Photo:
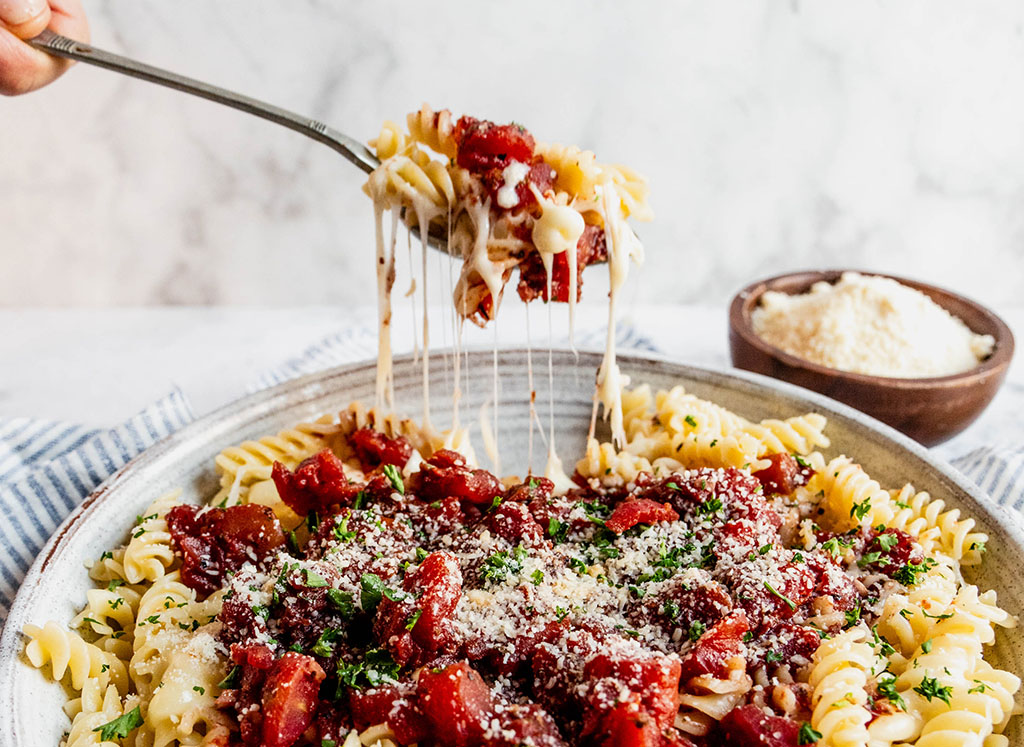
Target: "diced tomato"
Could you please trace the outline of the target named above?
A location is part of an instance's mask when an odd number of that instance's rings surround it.
[[[535,747],[565,747],[566,744],[562,738],[551,716],[539,706],[532,704],[523,705],[513,704],[503,704],[497,715],[500,721],[500,728],[486,740],[486,747],[521,747],[521,745],[531,745]]]
[[[348,437],[348,441],[356,453],[365,471],[369,471],[381,465],[386,464],[402,467],[407,463],[412,454],[413,449],[408,440],[401,436],[394,438],[390,438],[370,427],[365,427],[355,431]]]
[[[796,488],[806,484],[815,471],[808,466],[802,466],[792,455],[785,453],[776,453],[766,457],[770,463],[768,467],[753,473],[753,477],[757,478],[763,486],[765,493],[787,495],[793,492]]]
[[[679,659],[655,655],[644,659],[630,659],[614,657],[606,653],[600,653],[588,662],[584,669],[584,676],[591,679],[613,678],[638,695],[641,710],[646,713],[659,729],[666,728],[672,724],[679,707],[679,687],[681,672],[681,665]]]
[[[416,604],[421,613],[411,632],[414,640],[429,651],[438,652],[451,642],[453,637],[452,626],[454,611],[461,597],[463,579],[458,560],[447,552],[433,552],[426,557],[415,572],[408,575],[403,583],[403,588],[419,597]]]
[[[821,637],[817,629],[788,623],[782,623],[771,630],[771,636],[777,643],[772,652],[782,659],[775,660],[785,665],[789,665],[794,657],[801,657],[808,661],[821,643]]]
[[[264,688],[263,703],[263,747],[290,747],[295,744],[312,722],[316,712],[320,684],[325,678],[325,673],[313,658],[294,652],[288,652],[275,663],[269,674]]]
[[[720,722],[720,744],[724,747],[796,747],[798,743],[799,727],[797,723],[787,718],[768,714],[755,705],[744,705],[731,710]]]
[[[520,276],[517,291],[522,301],[528,303],[537,298],[541,298],[546,302],[550,300],[564,303],[569,301],[570,283],[568,258],[564,252],[554,256],[551,272],[551,294],[549,299],[548,290],[548,274],[539,252],[530,252],[519,265]],[[589,265],[606,261],[608,257],[604,230],[596,226],[587,225],[577,244],[577,287],[577,302],[582,297],[583,271]]]
[[[531,514],[527,506],[521,503],[505,501],[492,512],[487,515],[486,524],[491,531],[497,535],[502,537],[514,545],[523,544],[530,546],[539,544],[543,540],[544,531]]]
[[[455,135],[458,146],[456,161],[459,166],[477,174],[481,174],[496,169],[502,169],[512,161],[528,164],[533,162],[535,142],[531,134],[522,127],[516,124],[498,125],[490,121],[464,116],[456,122]]]
[[[352,717],[360,731],[374,724],[386,723],[401,744],[411,744],[425,741],[430,735],[430,724],[420,709],[416,692],[416,686],[410,682],[403,682],[362,690],[349,690],[349,703]]]
[[[749,628],[746,616],[742,610],[735,610],[707,630],[694,644],[684,657],[681,664],[681,679],[684,683],[694,677],[705,674],[711,674],[722,679],[728,676],[727,661],[740,654],[743,646],[742,639],[744,634],[748,632]]]
[[[275,462],[272,469],[272,476],[279,495],[284,503],[299,515],[304,516],[313,511],[325,512],[332,506],[349,506],[363,486],[350,483],[344,472],[343,462],[329,449],[325,449],[300,463],[294,472],[289,471],[281,462]]]
[[[677,627],[685,631],[689,630],[692,622],[698,622],[706,626],[711,626],[731,611],[734,607],[732,599],[725,587],[714,581],[698,585],[685,582],[678,576],[666,582],[659,595],[645,596],[641,601],[640,609],[647,614],[665,619],[671,629]]]
[[[431,723],[434,734],[440,744],[450,747],[472,747],[481,743],[488,723],[494,711],[494,702],[489,688],[479,675],[465,662],[458,662],[438,671],[425,668],[420,672],[417,689],[421,708]]]
[[[504,489],[500,481],[491,473],[482,469],[470,469],[464,457],[457,452],[449,450],[438,450],[422,467],[419,473],[419,496],[429,502],[441,500],[452,496],[472,504],[490,504],[495,497],[504,494]]]
[[[597,726],[590,731],[597,743],[603,747],[660,747],[662,743],[661,731],[656,721],[642,706],[636,693],[632,693],[626,701],[620,702],[610,710],[603,713]]]
[[[247,561],[260,562],[285,542],[284,534],[272,510],[264,505],[246,504],[223,509],[215,508],[200,510],[197,506],[185,505],[175,506],[166,513],[166,521],[175,546],[182,557],[181,577],[183,582],[202,596],[222,587],[226,574],[237,570]]]
[[[605,527],[611,531],[620,534],[639,524],[653,524],[663,521],[671,522],[679,518],[678,513],[667,503],[660,503],[647,499],[642,498],[624,502],[617,505],[605,523]]]
[[[554,484],[551,480],[541,477],[531,477],[528,482],[515,485],[508,488],[504,501],[509,502],[514,502],[530,504],[536,501],[545,503],[551,498],[554,488]]]
[[[914,548],[914,538],[905,531],[898,529],[887,529],[880,533],[873,533],[865,548],[862,559],[873,557],[877,559],[865,564],[873,569],[890,574],[911,562],[921,562],[922,558],[920,551]]]

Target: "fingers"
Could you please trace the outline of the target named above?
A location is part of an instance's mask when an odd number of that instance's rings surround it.
[[[58,33],[79,41],[88,41],[89,35],[87,21],[79,0],[52,0],[48,3],[43,2],[44,8],[43,12],[35,12],[35,4],[39,0],[0,0],[0,94],[15,95],[35,90],[51,82],[58,77],[70,66],[70,62],[39,51],[24,43],[22,39],[31,38],[47,27]]]
[[[51,13],[49,3],[45,0],[0,0],[0,24],[17,37],[21,39],[27,39],[36,36],[49,25]]]

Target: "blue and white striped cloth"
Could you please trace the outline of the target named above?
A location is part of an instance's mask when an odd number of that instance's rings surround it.
[[[0,419],[0,609],[0,629],[27,568],[63,519],[110,475],[129,460],[195,418],[185,395],[176,389],[121,425],[107,430],[90,429],[83,426],[25,418]],[[992,448],[981,448],[953,460],[954,465],[977,482],[984,491],[1002,505],[1024,511],[1024,448]],[[376,338],[373,331],[356,327],[328,338],[296,358],[258,377],[249,389],[253,391],[314,371],[376,356]],[[630,325],[620,325],[618,345],[621,350],[657,351],[658,346]],[[603,346],[603,331],[581,333],[576,342],[582,347]]]

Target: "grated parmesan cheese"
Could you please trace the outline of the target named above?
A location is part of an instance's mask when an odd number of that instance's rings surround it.
[[[828,367],[861,374],[903,378],[914,378],[950,375],[971,369],[992,352],[994,341],[991,336],[975,334],[959,319],[942,308],[923,293],[888,278],[845,272],[837,283],[818,282],[806,294],[794,295],[770,291],[765,293],[752,315],[753,330],[763,340],[791,354]]]

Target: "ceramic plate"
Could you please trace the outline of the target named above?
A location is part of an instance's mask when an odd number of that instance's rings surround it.
[[[371,362],[308,375],[241,400],[193,423],[129,463],[83,503],[56,532],[29,571],[0,642],[0,747],[41,747],[57,744],[69,724],[62,712],[65,692],[25,662],[20,629],[27,623],[71,620],[91,586],[83,563],[124,542],[132,522],[154,498],[180,485],[193,500],[216,491],[213,457],[223,448],[343,408],[354,399],[372,403],[375,372]],[[830,454],[846,453],[855,457],[881,484],[893,487],[909,482],[973,516],[990,536],[986,563],[969,578],[984,588],[996,588],[1002,606],[1015,614],[1021,610],[1024,588],[1015,578],[1024,566],[1024,535],[1016,518],[987,499],[967,479],[904,436],[858,412],[816,394],[754,374],[698,369],[654,357],[621,357],[621,366],[635,383],[645,382],[658,389],[681,384],[688,390],[752,419],[783,418],[813,410],[829,417]],[[601,359],[598,353],[554,353],[554,401],[557,449],[568,467],[581,455],[591,412],[593,377]],[[499,433],[504,472],[525,474],[529,453],[528,372],[526,351],[510,350],[499,353],[500,388]],[[480,407],[492,394],[492,352],[481,351],[468,354],[470,384],[463,393],[462,420],[475,426]],[[421,417],[420,370],[409,357],[395,363],[396,410],[415,418]],[[993,659],[1000,667],[1024,674],[1024,635],[1014,630],[999,632]],[[432,421],[441,426],[450,420],[450,400],[443,395],[445,381],[438,353],[434,363]],[[547,423],[547,351],[534,354],[537,400],[543,422]],[[534,431],[535,467],[543,469],[544,449]],[[1007,736],[1016,744],[1021,732],[1019,717]]]

